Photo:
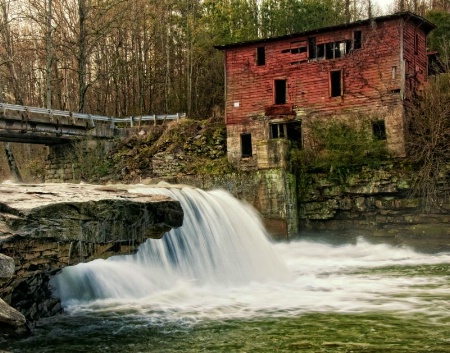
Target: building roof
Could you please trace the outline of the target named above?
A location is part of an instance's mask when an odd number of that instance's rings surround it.
[[[370,24],[372,21],[381,22],[389,20],[402,18],[407,21],[410,20],[416,22],[423,30],[427,34],[437,27],[435,25],[424,18],[408,11],[406,12],[399,12],[389,15],[381,16],[357,21],[349,23],[342,24],[319,28],[302,32],[298,32],[281,36],[253,40],[247,41],[213,46],[219,50],[223,50],[256,44],[268,43],[285,39],[291,39],[306,36],[328,32]]]

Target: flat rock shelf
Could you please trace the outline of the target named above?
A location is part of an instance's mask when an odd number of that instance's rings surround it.
[[[145,195],[128,192],[131,186],[123,185],[113,185],[103,186],[84,184],[0,184],[0,270],[0,327],[10,329],[5,331],[12,332],[43,317],[53,315],[61,311],[59,300],[53,297],[48,285],[50,278],[64,267],[114,255],[128,254],[136,252],[139,245],[148,238],[160,238],[170,229],[180,227],[183,222],[183,211],[179,202],[162,195]]]

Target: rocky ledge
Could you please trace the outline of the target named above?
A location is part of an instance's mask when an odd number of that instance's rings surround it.
[[[148,238],[161,238],[168,230],[181,226],[183,221],[183,212],[179,202],[162,195],[147,195],[130,193],[127,186],[101,186],[77,184],[42,184],[36,185],[14,184],[1,184],[0,189],[0,326],[4,332],[14,332],[24,328],[26,321],[32,322],[42,317],[56,314],[61,311],[59,300],[53,297],[48,285],[50,278],[64,267],[114,255],[134,253],[140,244]]]

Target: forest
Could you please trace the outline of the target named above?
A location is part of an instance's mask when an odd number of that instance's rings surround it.
[[[224,44],[280,35],[348,22],[382,14],[372,0],[107,0],[0,0],[0,98],[2,102],[120,117],[147,114],[158,114],[182,112],[193,118],[204,118],[223,106],[224,79],[222,53],[214,49],[214,45]],[[430,39],[431,49],[438,49],[442,39],[450,40],[450,0],[397,0],[388,11],[411,10],[429,19],[440,27]]]
[[[120,117],[149,114],[186,113],[189,118],[200,120],[223,114],[224,90],[223,53],[213,48],[218,45],[287,34],[354,21],[401,11],[412,11],[426,18],[438,26],[429,37],[429,49],[447,53],[450,40],[450,0],[393,0],[391,7],[383,10],[376,6],[373,0],[108,0],[0,0],[0,102]],[[11,148],[26,179],[41,179],[44,152],[41,146],[12,144]],[[10,176],[4,152],[4,144],[0,143],[0,180]]]

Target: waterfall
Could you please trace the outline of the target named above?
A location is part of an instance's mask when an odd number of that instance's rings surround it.
[[[160,187],[136,186],[130,191],[145,194],[163,194],[179,201],[184,211],[184,222],[182,227],[170,231],[160,240],[151,239],[142,244],[135,255],[118,256],[105,260],[97,260],[65,269],[51,281],[64,305],[71,301],[91,301],[97,299],[124,299],[141,298],[167,291],[187,283],[192,287],[209,286],[221,287],[247,285],[251,283],[285,278],[289,275],[287,269],[274,251],[273,247],[257,213],[249,206],[239,201],[223,190],[205,191],[189,187]]]

